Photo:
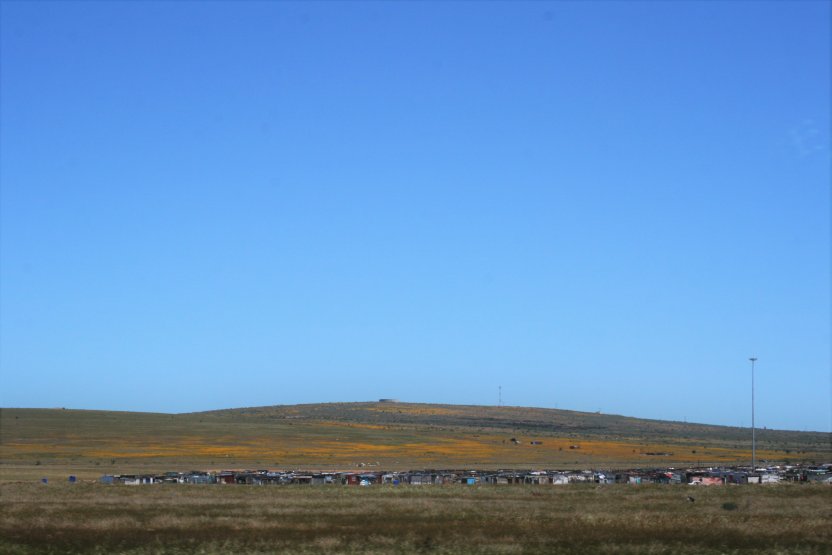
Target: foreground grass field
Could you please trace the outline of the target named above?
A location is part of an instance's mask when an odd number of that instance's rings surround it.
[[[675,554],[776,553],[823,554],[832,552],[832,487],[803,484],[698,488],[687,486],[516,486],[494,487],[436,486],[421,487],[267,486],[105,486],[92,483],[70,484],[0,483],[0,552],[11,554],[68,553],[418,553],[500,553]]]

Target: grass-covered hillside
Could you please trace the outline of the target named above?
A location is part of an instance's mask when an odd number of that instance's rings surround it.
[[[549,409],[393,403],[332,403],[235,409],[189,414],[136,413],[53,409],[0,409],[0,478],[8,480],[21,476],[45,475],[69,469],[83,475],[146,471],[236,468],[277,468],[344,469],[369,466],[390,469],[429,468],[609,468],[704,464],[726,464],[750,461],[750,429],[637,419],[619,416]],[[776,461],[832,461],[832,437],[829,433],[758,430],[758,459]]]

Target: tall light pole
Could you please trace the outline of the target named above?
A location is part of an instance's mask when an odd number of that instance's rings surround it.
[[[751,384],[752,418],[752,473],[756,468],[756,441],[755,418],[754,386],[754,370],[757,359],[756,357],[750,357],[749,359],[751,363]]]

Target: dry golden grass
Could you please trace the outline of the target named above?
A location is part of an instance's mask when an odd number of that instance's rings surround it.
[[[128,486],[0,484],[0,552],[12,554],[61,553],[598,553],[605,554],[829,553],[832,546],[832,488],[819,485],[796,485],[696,488],[684,486],[631,486],[377,487],[363,488],[339,486]],[[736,510],[724,510],[725,503],[734,503]],[[692,493],[697,498],[693,504],[685,498]]]

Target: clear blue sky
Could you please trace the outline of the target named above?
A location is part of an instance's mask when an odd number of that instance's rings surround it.
[[[69,2],[2,2],[2,174],[0,406],[95,408],[179,412],[243,406],[395,398],[417,402],[496,404],[500,384],[504,403],[750,426],[750,355],[757,355],[757,425],[830,431],[830,2],[800,2],[501,3]]]

